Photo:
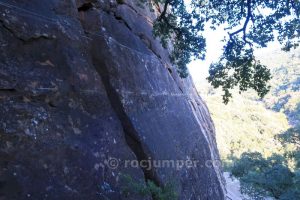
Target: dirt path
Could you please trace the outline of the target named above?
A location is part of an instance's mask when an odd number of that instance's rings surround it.
[[[252,199],[246,196],[247,195],[242,195],[240,191],[240,184],[239,180],[233,177],[230,177],[230,173],[228,172],[224,172],[224,178],[226,179],[227,199],[230,200],[235,200]],[[266,197],[265,200],[272,200],[274,199],[270,197]]]
[[[240,191],[240,185],[239,181],[235,178],[231,178],[229,172],[224,172],[224,178],[225,176],[227,187],[226,185],[227,191],[228,200],[229,199],[236,200],[242,200],[243,198],[243,196]]]

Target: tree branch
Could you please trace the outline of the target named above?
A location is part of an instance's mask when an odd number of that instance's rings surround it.
[[[169,4],[171,3],[171,0],[166,0],[165,5],[164,3],[164,8],[160,15],[157,19],[157,21],[163,21],[169,28],[174,30],[175,31],[177,35],[181,35],[182,34],[182,30],[179,28],[171,24],[166,16]]]
[[[168,6],[171,0],[166,0],[165,5],[164,3],[164,8],[162,12],[158,18],[157,20],[160,21],[164,18],[165,18],[166,13],[168,8]]]
[[[243,41],[251,46],[252,46],[252,43],[247,40],[247,36],[246,32],[248,24],[251,18],[252,22],[254,21],[254,20],[252,12],[251,4],[252,4],[251,0],[247,0],[247,14],[246,19],[244,23],[243,27],[232,33],[228,33],[230,38],[230,40],[234,41],[233,40],[233,36],[240,33],[241,32],[243,32]]]

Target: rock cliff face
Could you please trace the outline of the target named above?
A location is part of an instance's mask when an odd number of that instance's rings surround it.
[[[168,60],[168,51],[162,48],[158,40],[154,39],[151,32],[152,23],[155,13],[136,5],[135,1],[93,0],[0,0],[0,159],[0,199],[125,199],[150,199],[131,192],[126,198],[121,189],[125,184],[120,174],[126,174],[142,184],[148,179],[160,186],[172,181],[180,199],[197,199],[222,200],[225,194],[223,179],[218,165],[212,165],[219,157],[215,141],[214,128],[206,106],[196,92],[190,79],[180,79],[175,69]],[[171,161],[197,161],[196,166],[179,165],[173,166],[138,167],[127,163],[134,160]]]

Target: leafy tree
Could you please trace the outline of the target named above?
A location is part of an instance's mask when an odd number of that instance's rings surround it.
[[[296,126],[298,127],[294,127],[289,129],[285,132],[277,136],[279,140],[283,143],[291,143],[295,145],[298,149],[299,151],[300,149],[300,126]]]
[[[267,159],[263,158],[260,153],[254,152],[256,153],[246,153],[242,154],[241,159],[236,162],[232,170],[232,174],[237,177],[241,179],[241,192],[247,194],[254,199],[263,199],[264,195],[269,195],[277,199],[281,199],[282,195],[289,196],[296,196],[298,191],[294,187],[295,182],[294,179],[295,174],[288,168],[286,160],[282,156],[278,155],[274,155]]]
[[[249,152],[251,153],[246,152],[242,154],[240,159],[236,161],[236,162],[232,170],[232,174],[237,177],[241,177],[247,174],[248,174],[249,171],[257,172],[258,171],[262,171],[262,169],[267,167],[267,163],[266,162],[263,158],[261,154],[262,153],[254,152]]]
[[[264,188],[268,191],[269,191],[272,196],[278,199],[283,194],[289,189],[293,186],[293,176],[294,176],[290,169],[286,166],[281,164],[277,164],[270,168],[266,169],[263,173],[264,177],[263,181],[261,185]]]
[[[178,66],[178,70],[182,78],[188,76],[187,65],[193,58],[204,59],[206,43],[202,33],[206,24],[210,24],[212,29],[222,24],[227,25],[228,37],[223,39],[226,43],[223,54],[218,62],[212,64],[210,67],[208,80],[214,88],[222,87],[224,92],[223,96],[223,100],[226,104],[231,96],[230,89],[238,86],[240,91],[244,91],[250,88],[254,89],[261,98],[269,91],[269,87],[267,83],[271,77],[269,69],[256,60],[254,54],[254,47],[264,47],[277,36],[278,41],[283,45],[283,50],[287,51],[298,46],[299,46],[300,30],[300,2],[297,0],[276,0],[272,1],[260,0],[230,0],[226,1],[216,0],[154,0],[150,1],[146,0],[138,0],[160,9],[160,13],[154,24],[154,36],[160,36],[163,46],[167,46],[168,41],[172,40],[174,44],[171,56],[171,61]]]
[[[266,195],[272,196],[276,199],[285,200],[296,200],[300,199],[300,150],[299,145],[300,137],[300,131],[299,126],[295,128],[291,128],[284,133],[279,135],[278,138],[284,145],[294,145],[295,147],[293,151],[287,153],[285,158],[283,155],[274,154],[265,160],[261,154],[256,152],[252,153],[243,153],[240,159],[236,159],[234,166],[232,168],[232,174],[240,179],[241,183],[241,191],[247,194],[254,199],[262,199]],[[295,161],[296,165],[293,167],[289,166],[288,164],[291,159]]]
[[[287,156],[295,162],[295,166],[299,171],[300,169],[300,126],[296,126],[289,129],[285,132],[281,134],[280,133],[277,137],[281,142],[283,144],[287,146],[287,145],[291,145],[295,148],[291,148],[293,149],[287,153]],[[300,180],[299,182],[299,188],[300,186]]]

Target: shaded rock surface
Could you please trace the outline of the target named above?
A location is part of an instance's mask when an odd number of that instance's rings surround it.
[[[216,147],[214,127],[207,108],[197,93],[190,79],[180,79],[174,67],[169,62],[168,53],[152,35],[152,22],[156,13],[136,5],[134,1],[122,1],[121,5],[115,1],[101,0],[50,0],[46,1],[2,0],[0,4],[0,153],[0,199],[152,199],[132,193],[126,196],[121,192],[126,183],[122,182],[121,174],[129,175],[142,184],[148,179],[160,186],[173,182],[180,199],[224,199],[225,192],[221,169],[215,164],[220,159]],[[196,167],[177,165],[173,167],[159,166],[147,168],[130,166],[125,161],[160,160],[178,161],[196,161]],[[109,165],[111,160],[115,161],[114,166]]]

